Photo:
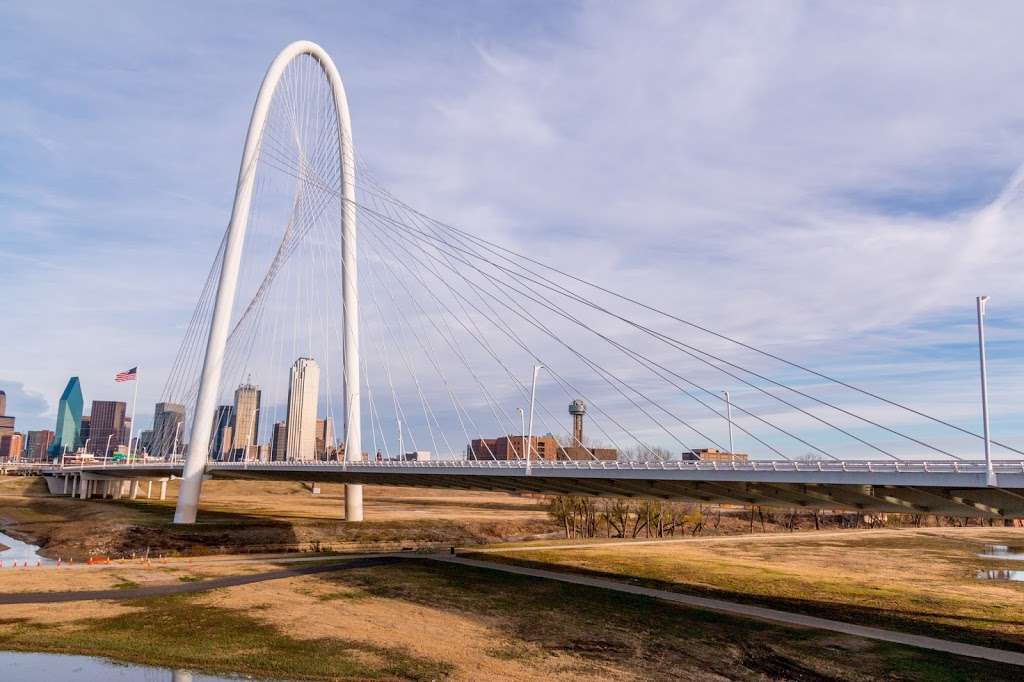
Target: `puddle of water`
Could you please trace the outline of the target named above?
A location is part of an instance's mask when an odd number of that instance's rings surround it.
[[[990,545],[986,547],[986,551],[977,555],[979,558],[999,560],[1024,561],[1024,553],[1017,548],[1011,548],[1006,545]]]
[[[76,682],[138,681],[143,682],[237,682],[240,678],[209,676],[182,670],[176,670],[154,667],[121,664],[93,657],[54,654],[7,652],[0,651],[0,680],[17,680],[21,682],[51,682],[55,680],[72,680]]]
[[[7,567],[13,563],[21,567],[26,561],[30,567],[36,566],[37,562],[47,565],[55,562],[38,554],[39,547],[18,540],[0,532],[0,546],[5,546],[9,549],[0,550],[0,568]]]
[[[1007,581],[1024,582],[1024,570],[991,569],[993,570],[986,570],[978,571],[976,578],[980,580]]]

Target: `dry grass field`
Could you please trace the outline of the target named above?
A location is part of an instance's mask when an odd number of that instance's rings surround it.
[[[904,530],[875,529],[690,539],[675,542],[594,544],[552,543],[538,547],[509,547],[487,550],[485,557],[638,580],[666,589],[776,607],[780,609],[1024,651],[1024,583],[977,580],[980,569],[1023,568],[1020,561],[997,561],[977,557],[990,544],[1024,547],[1024,529],[972,527]]]
[[[57,606],[7,605],[0,616],[0,648],[100,655],[123,661],[281,679],[510,680],[797,680],[809,682],[895,680],[1014,680],[1016,671],[1006,667],[829,633],[790,628],[692,610],[640,597],[464,567],[409,560],[396,564],[292,578],[189,595],[133,600],[71,603]],[[131,566],[63,571],[64,580],[109,582],[115,577],[127,586],[222,575],[231,559],[211,558],[146,569]]]
[[[171,597],[80,602],[49,606],[5,605],[0,616],[0,649],[43,650],[105,656],[124,661],[281,679],[520,680],[854,680],[1014,680],[1019,670],[846,636],[738,619],[625,594],[409,558],[395,564],[343,570]],[[216,481],[206,483],[199,525],[183,529],[171,526],[173,487],[166,501],[83,501],[49,497],[38,478],[0,478],[0,522],[6,531],[45,545],[47,555],[79,558],[75,569],[4,570],[4,592],[137,588],[282,568],[282,557],[248,555],[244,564],[237,553],[296,550],[415,547],[457,544],[493,559],[558,566],[658,586],[1009,648],[1024,649],[1024,591],[1017,585],[974,581],[975,570],[1003,565],[973,556],[987,544],[1024,545],[1024,530],[987,528],[811,532],[587,545],[547,539],[558,532],[537,500],[509,495],[367,487],[365,524],[343,524],[341,486],[325,486],[317,497],[301,484]],[[193,557],[83,568],[81,559],[91,554],[129,553],[145,547],[155,554],[185,554]]]

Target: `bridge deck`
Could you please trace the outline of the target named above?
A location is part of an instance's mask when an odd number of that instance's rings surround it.
[[[867,461],[825,462],[756,461],[743,463],[681,462],[653,463],[615,462],[535,462],[528,469],[522,461],[462,461],[388,462],[275,462],[269,463],[209,462],[205,473],[214,478],[237,479],[294,480],[572,495],[674,499],[723,504],[861,510],[867,512],[921,513],[994,518],[1024,518],[1024,461],[1002,461],[995,465],[995,485],[988,485],[987,469],[981,462]],[[18,470],[54,475],[83,473],[115,479],[180,475],[182,464],[177,462],[113,463],[103,462],[94,464],[17,466]]]

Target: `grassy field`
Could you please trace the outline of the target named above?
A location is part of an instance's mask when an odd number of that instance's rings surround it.
[[[55,608],[5,606],[0,621],[0,648],[102,655],[123,661],[274,678],[300,679],[501,680],[795,680],[818,682],[833,680],[1012,680],[1017,671],[1000,666],[839,635],[782,627],[687,609],[639,597],[463,567],[409,561],[398,564],[287,579],[169,599],[74,603]]]
[[[171,527],[177,482],[169,485],[167,500],[84,501],[49,496],[41,479],[29,477],[0,477],[0,524],[8,534],[41,544],[44,556],[83,559],[91,555],[123,555],[142,551],[182,553],[252,552],[323,548],[348,549],[373,546],[389,547],[480,543],[550,534],[558,531],[537,500],[498,493],[455,492],[402,488],[365,487],[366,523],[350,524],[343,523],[343,486],[324,484],[320,495],[312,495],[306,484],[283,482],[208,481],[204,485],[198,525],[187,527]]]
[[[700,539],[646,544],[620,543],[579,546],[504,547],[486,551],[485,558],[546,567],[553,566],[620,579],[626,578],[666,589],[767,606],[841,620],[1024,651],[1024,583],[976,580],[978,569],[1015,568],[1021,562],[984,560],[976,555],[991,544],[1024,546],[1024,528],[934,528],[917,530],[868,530]]]
[[[172,598],[70,603],[58,606],[6,605],[0,615],[0,649],[94,654],[130,662],[288,679],[627,680],[1019,680],[1018,670],[835,634],[790,628],[702,612],[639,597],[463,567],[408,560],[400,564],[290,578]],[[209,481],[205,486],[199,525],[182,528],[171,526],[173,487],[166,501],[83,501],[49,497],[38,478],[0,478],[0,521],[5,531],[45,545],[47,555],[83,558],[91,554],[124,554],[150,547],[153,553],[188,554],[197,558],[152,563],[126,562],[103,568],[4,571],[4,592],[80,589],[128,589],[279,568],[272,556],[240,564],[238,557],[212,555],[284,550],[387,548],[458,544],[489,559],[552,566],[660,587],[998,647],[1024,650],[1024,585],[976,581],[976,570],[1014,566],[976,557],[987,544],[1024,545],[1024,529],[993,528],[837,531],[763,534],[648,542],[552,541],[558,532],[537,500],[509,495],[366,487],[367,523],[344,524],[341,486],[326,486],[316,497],[301,483]]]

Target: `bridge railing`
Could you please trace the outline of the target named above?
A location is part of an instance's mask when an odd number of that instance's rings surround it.
[[[984,473],[987,467],[983,461],[915,460],[888,461],[860,460],[800,462],[784,460],[755,460],[744,462],[670,461],[662,462],[541,460],[529,463],[534,472],[562,470],[621,470],[775,472],[857,472],[876,473],[899,472],[956,473]],[[526,463],[522,460],[453,460],[407,461],[398,460],[341,462],[337,461],[306,461],[289,460],[269,462],[249,461],[238,462],[210,461],[208,467],[230,470],[289,468],[294,469],[346,469],[367,471],[403,469],[442,470],[449,469],[526,470]],[[50,472],[108,469],[155,470],[181,467],[184,460],[136,460],[129,462],[122,459],[97,458],[52,463],[38,462],[18,462],[0,463],[0,467],[10,470]],[[997,473],[1024,473],[1024,460],[1005,460],[992,463]]]

